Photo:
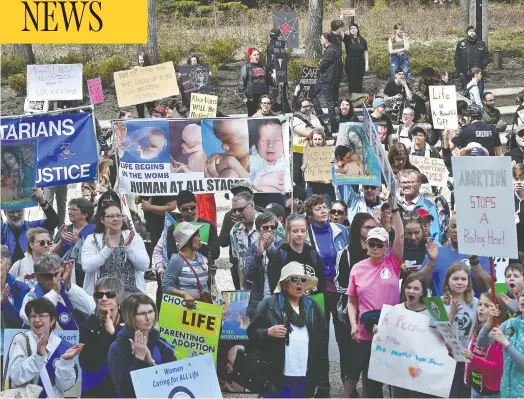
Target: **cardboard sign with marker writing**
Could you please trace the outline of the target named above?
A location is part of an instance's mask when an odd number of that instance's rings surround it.
[[[98,104],[103,103],[104,99],[102,87],[102,83],[100,78],[95,78],[97,79],[93,79],[87,80],[88,89],[91,102],[91,104]]]
[[[83,100],[83,64],[57,64],[47,65],[43,64],[41,65],[27,65],[27,98],[31,100],[50,100],[54,101],[71,100]]]
[[[216,117],[217,109],[218,96],[201,94],[195,93],[191,93],[190,118],[211,118]]]
[[[114,73],[115,87],[119,107],[124,107],[158,100],[179,94],[179,90],[176,77],[174,66],[172,61],[166,63],[116,72]]]
[[[332,175],[332,168],[330,160],[331,160],[334,149],[330,146],[318,147],[312,147],[306,146],[304,154],[304,162],[307,166],[304,172],[304,177],[305,181],[331,181]]]
[[[429,92],[430,102],[433,124],[434,129],[457,129],[458,127],[457,106],[456,105],[457,99],[455,86],[429,86]]]
[[[411,163],[419,169],[421,173],[426,176],[430,185],[434,186],[443,187],[447,185],[447,181],[449,174],[447,167],[445,165],[443,160],[439,158],[426,158],[422,156],[410,155],[410,159]]]

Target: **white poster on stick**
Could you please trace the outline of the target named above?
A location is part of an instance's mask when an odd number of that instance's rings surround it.
[[[458,129],[458,124],[457,107],[456,103],[457,99],[455,86],[430,86],[429,89],[430,105],[434,129]]]
[[[27,98],[34,101],[39,100],[61,101],[68,100],[83,100],[83,64],[43,64],[41,65],[27,65]]]
[[[449,356],[443,341],[438,338],[434,329],[429,326],[429,317],[425,315],[399,307],[384,305],[382,309],[377,332],[374,336],[372,343],[368,378],[387,384],[438,397],[449,397],[450,390],[457,362]]]
[[[452,163],[455,187],[455,207],[457,214],[458,249],[460,253],[484,256],[518,258],[513,185],[511,163],[510,157],[465,157],[452,157]]]

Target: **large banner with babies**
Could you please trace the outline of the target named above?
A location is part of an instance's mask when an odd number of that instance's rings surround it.
[[[290,169],[289,146],[289,125],[288,118],[274,118],[241,118],[137,120],[114,121],[113,125],[120,159],[120,190],[126,194],[155,196],[175,195],[182,190],[189,190],[196,194],[229,191],[233,183],[240,180],[250,181],[256,192],[290,192],[292,188]]]

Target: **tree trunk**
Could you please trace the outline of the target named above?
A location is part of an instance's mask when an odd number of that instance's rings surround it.
[[[460,23],[461,27],[465,30],[469,24],[469,8],[470,0],[463,0],[459,0],[460,14]]]
[[[155,0],[148,0],[148,40],[147,44],[143,44],[139,45],[139,51],[146,51],[149,56],[153,65],[158,63],[158,49],[157,38],[156,19]]]
[[[32,47],[32,44],[16,44],[14,45],[13,46],[13,50],[14,54],[22,59],[27,65],[31,65],[36,64],[35,58]]]
[[[488,0],[483,0],[482,9],[482,40],[486,43],[486,47],[488,45],[488,41],[489,21],[489,17]]]
[[[308,21],[307,25],[305,57],[310,60],[321,58],[322,50],[320,40],[322,32],[323,10],[323,0],[309,0]]]

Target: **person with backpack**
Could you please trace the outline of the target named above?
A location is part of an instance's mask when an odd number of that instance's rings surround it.
[[[464,93],[464,96],[469,98],[473,103],[479,105],[482,110],[483,105],[480,94],[478,84],[482,78],[482,70],[476,67],[471,69],[470,73],[468,74],[470,81],[467,85],[466,89]]]

